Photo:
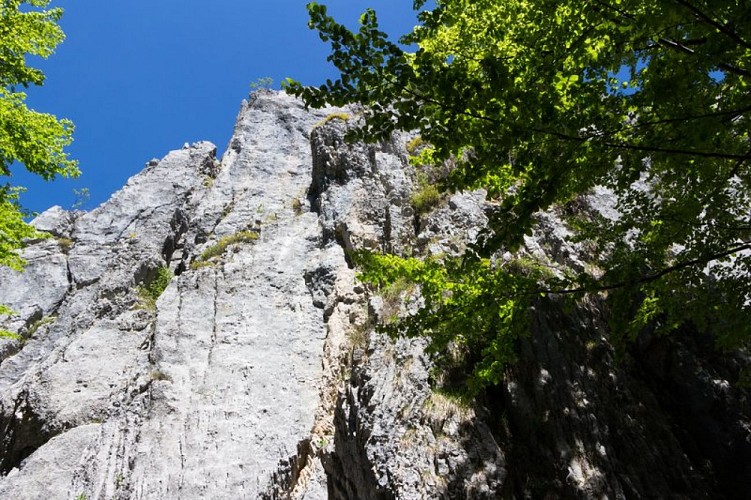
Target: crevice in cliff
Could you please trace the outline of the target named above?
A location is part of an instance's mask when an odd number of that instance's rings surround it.
[[[161,255],[166,264],[176,276],[180,275],[186,268],[186,263],[185,244],[182,238],[189,228],[187,217],[182,210],[178,209],[174,213],[170,223],[170,232],[163,242]],[[174,257],[177,253],[177,258]]]
[[[36,306],[30,312],[26,311],[24,315],[21,319],[22,325],[18,331],[20,338],[2,345],[2,349],[0,349],[0,364],[5,359],[15,355],[23,349],[27,342],[44,321],[43,311],[40,307]],[[60,306],[58,305],[55,309]]]
[[[392,253],[396,251],[393,239],[392,238],[392,222],[391,207],[387,206],[384,212],[383,237],[382,235],[381,247],[388,253]]]
[[[44,444],[61,431],[50,428],[44,420],[37,413],[30,402],[28,392],[23,391],[16,396],[13,411],[1,411],[0,416],[0,474],[7,474],[11,469],[20,467],[22,462]]]
[[[217,340],[218,328],[219,295],[220,269],[214,271],[213,293],[212,312],[212,329],[211,333],[210,344],[208,348],[206,369],[205,369],[202,383],[205,384],[208,376],[212,368],[213,360],[213,355]]]
[[[305,483],[309,474],[307,469],[312,467],[312,463],[317,457],[314,449],[309,438],[299,442],[297,446],[297,453],[279,462],[278,467],[272,474],[270,487],[264,492],[259,495],[259,498],[265,500],[278,500],[296,498],[296,493],[305,487]]]
[[[388,481],[380,483],[373,470],[373,466],[366,450],[366,444],[368,440],[368,432],[360,424],[357,412],[361,402],[354,399],[353,391],[345,390],[340,396],[336,406],[334,418],[335,431],[334,436],[335,452],[326,454],[322,459],[328,482],[328,495],[331,500],[349,500],[353,499],[374,500],[392,500],[396,498],[394,494],[388,487]],[[356,383],[356,377],[354,373],[349,384]],[[346,405],[350,411],[345,410]]]
[[[70,260],[67,253],[65,253],[66,271],[66,275],[68,283],[68,289],[66,295],[70,294],[74,289],[75,291],[76,285],[75,281],[70,265]]]

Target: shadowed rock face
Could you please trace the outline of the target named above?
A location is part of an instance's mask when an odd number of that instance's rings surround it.
[[[210,143],[198,143],[153,160],[106,203],[87,214],[52,208],[34,222],[54,237],[29,244],[25,274],[0,269],[0,300],[18,313],[0,320],[0,327],[24,336],[23,342],[0,339],[0,498],[174,499],[209,498],[383,499],[454,498],[740,498],[751,489],[751,446],[748,392],[733,388],[741,368],[749,362],[740,355],[720,355],[694,331],[673,339],[640,338],[623,361],[616,362],[601,304],[595,301],[578,311],[564,312],[554,301],[542,302],[534,309],[531,334],[519,346],[520,362],[510,369],[503,385],[470,408],[431,390],[430,363],[423,340],[392,340],[375,333],[372,324],[403,305],[386,303],[358,283],[345,251],[364,248],[408,254],[415,249],[435,254],[460,252],[486,222],[483,192],[453,194],[427,214],[417,215],[409,202],[415,174],[407,164],[404,136],[376,146],[343,142],[345,123],[337,119],[318,124],[334,109],[307,112],[299,102],[283,94],[262,91],[243,104],[227,152],[219,162]],[[545,213],[538,233],[527,239],[525,252],[580,267],[580,250],[566,240],[566,229],[553,213]],[[154,306],[138,292],[156,279],[163,267],[176,274]],[[610,210],[611,201],[601,192],[590,203]]]

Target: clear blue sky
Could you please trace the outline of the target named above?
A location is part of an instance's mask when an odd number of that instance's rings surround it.
[[[326,60],[330,48],[306,27],[308,18],[304,0],[211,0],[143,0],[117,1],[87,0],[59,0],[52,3],[66,10],[61,23],[67,38],[52,57],[37,64],[48,77],[43,87],[28,88],[29,107],[73,120],[76,126],[75,141],[69,150],[84,172],[77,180],[61,180],[45,183],[16,168],[10,184],[28,187],[21,201],[28,210],[40,212],[56,203],[69,209],[75,200],[73,189],[88,188],[92,196],[84,208],[93,209],[118,189],[151,158],[164,156],[168,151],[199,140],[213,141],[223,153],[230,136],[241,100],[247,96],[250,82],[262,77],[272,77],[277,84],[288,76],[312,85],[337,75]],[[377,10],[382,29],[395,36],[408,32],[415,23],[411,0],[322,0],[334,17],[353,28],[366,6]]]

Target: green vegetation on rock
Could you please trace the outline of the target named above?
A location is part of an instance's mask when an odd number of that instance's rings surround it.
[[[151,281],[144,285],[138,286],[139,305],[144,309],[152,311],[156,309],[156,302],[159,297],[168,286],[174,275],[172,271],[167,266],[162,266],[157,269],[155,274]]]
[[[422,214],[427,212],[438,205],[441,199],[441,194],[438,188],[435,184],[423,183],[419,184],[417,190],[410,196],[410,201],[417,213]]]
[[[346,122],[352,117],[348,113],[340,112],[335,112],[328,115],[321,120],[316,123],[313,128],[317,128],[322,126],[334,120],[340,120]]]
[[[427,146],[421,136],[417,135],[406,143],[405,147],[407,151],[411,156],[415,156],[423,148]]]
[[[207,261],[215,257],[222,255],[229,246],[234,244],[254,242],[259,238],[259,233],[251,230],[246,230],[225,236],[219,239],[219,241],[205,249],[200,256],[199,261]]]
[[[7,330],[1,329],[0,330],[0,339],[18,340],[22,340],[22,336],[16,333],[11,332]]]
[[[269,89],[273,86],[274,82],[273,78],[269,77],[261,77],[256,80],[250,83],[250,87],[251,93],[263,89]]]

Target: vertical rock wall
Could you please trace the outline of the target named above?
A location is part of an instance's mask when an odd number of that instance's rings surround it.
[[[325,326],[321,306],[315,302],[305,278],[317,269],[322,252],[317,216],[307,210],[306,192],[311,180],[309,132],[325,114],[306,112],[299,103],[281,94],[261,93],[241,110],[229,148],[220,164],[210,143],[198,143],[155,160],[107,202],[89,214],[48,211],[36,222],[41,229],[50,229],[56,236],[28,248],[29,267],[24,274],[2,271],[3,300],[20,313],[7,324],[26,337],[23,343],[6,341],[0,372],[0,455],[4,477],[0,478],[0,495],[4,498],[256,498],[269,489],[280,461],[289,459],[309,437],[318,403]],[[137,291],[153,281],[161,268],[171,268],[176,274],[153,307]],[[200,254],[235,234],[250,235],[209,259]]]
[[[424,340],[390,339],[374,332],[374,324],[404,306],[378,297],[359,284],[346,256],[353,248],[427,254],[459,253],[486,222],[483,192],[449,195],[430,214],[416,214],[410,201],[415,175],[408,165],[403,135],[376,146],[344,143],[345,121],[325,118],[336,110],[308,111],[284,93],[260,92],[242,107],[227,151],[219,162],[210,143],[197,143],[152,161],[105,204],[88,214],[51,208],[34,222],[53,237],[29,243],[25,274],[0,269],[0,299],[18,313],[0,320],[0,328],[22,335],[23,341],[0,339],[0,498],[143,499],[241,498],[350,499],[489,498],[739,498],[751,488],[751,446],[748,392],[733,388],[740,368],[749,362],[740,355],[720,356],[693,331],[677,340],[644,338],[632,347],[626,361],[616,361],[600,303],[566,313],[552,300],[538,304],[529,338],[519,344],[520,362],[509,370],[504,385],[470,406],[436,391]],[[580,250],[565,239],[566,229],[552,212],[543,215],[539,232],[526,240],[526,251],[536,256],[580,266]],[[143,294],[165,268],[176,274],[154,305]]]

